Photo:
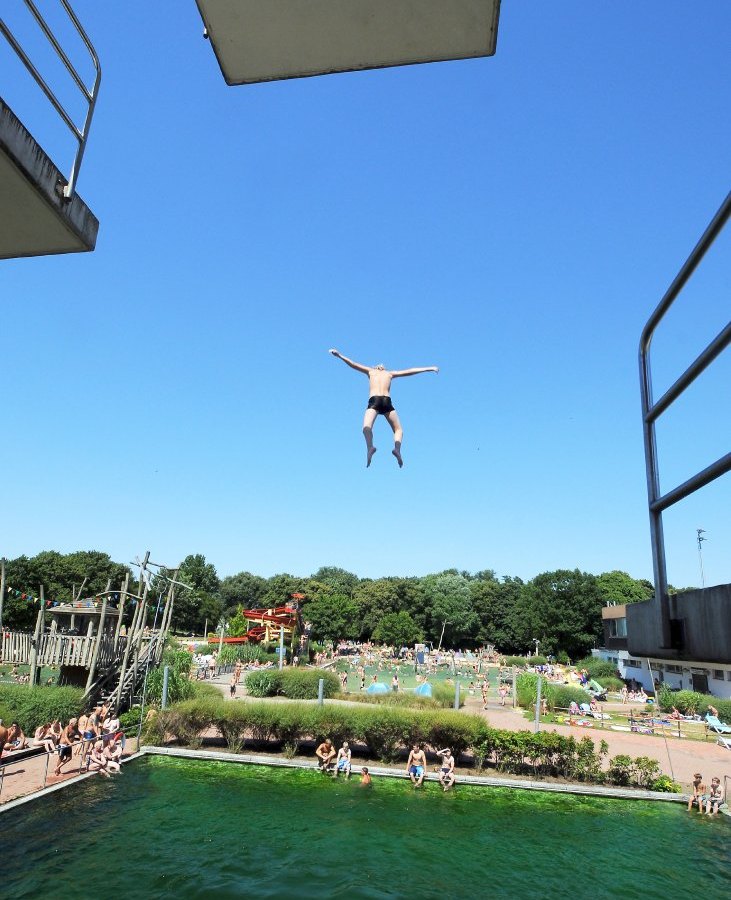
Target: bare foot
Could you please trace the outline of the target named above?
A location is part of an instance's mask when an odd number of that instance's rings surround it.
[[[373,447],[368,450],[367,455],[367,467],[370,467],[373,455],[375,454],[377,448]]]
[[[395,449],[392,452],[392,453],[396,459],[400,468],[403,467],[403,461],[399,450]]]

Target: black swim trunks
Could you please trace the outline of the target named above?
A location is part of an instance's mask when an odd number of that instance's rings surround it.
[[[392,411],[394,410],[390,396],[370,396],[368,403],[368,409],[374,409],[379,414],[386,416]]]

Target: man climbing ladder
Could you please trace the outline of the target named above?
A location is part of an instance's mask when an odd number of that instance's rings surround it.
[[[403,466],[401,447],[403,432],[398,415],[392,404],[390,393],[391,379],[429,372],[439,373],[438,367],[420,367],[397,371],[387,371],[382,363],[372,367],[357,363],[342,355],[335,349],[330,349],[330,353],[354,369],[367,375],[369,379],[369,399],[363,422],[363,432],[367,446],[367,467],[369,467],[376,449],[373,444],[373,425],[379,413],[385,416],[394,433],[394,448],[392,452],[398,463],[399,467]]]

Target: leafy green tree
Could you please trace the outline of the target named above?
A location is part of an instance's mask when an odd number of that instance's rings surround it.
[[[435,644],[439,641],[443,630],[442,646],[456,647],[461,641],[473,644],[477,641],[480,621],[472,605],[469,583],[462,575],[452,572],[429,575],[420,580],[428,617],[426,633]]]
[[[183,633],[195,632],[203,628],[207,619],[211,629],[215,628],[223,612],[223,602],[220,595],[220,583],[214,564],[207,563],[204,554],[191,554],[185,558],[179,569],[177,579],[191,589],[178,587],[176,591],[172,617],[172,628]]]
[[[325,585],[334,593],[345,595],[350,595],[358,585],[360,580],[356,575],[341,568],[332,566],[319,568],[311,577],[312,581],[321,583]]]
[[[654,595],[654,588],[651,582],[645,579],[638,580],[633,578],[625,572],[615,570],[603,573],[597,577],[597,585],[605,603],[621,604],[639,602],[649,599]]]
[[[602,634],[601,614],[602,596],[595,576],[575,569],[543,573],[525,585],[516,609],[517,631],[523,650],[533,649],[533,639],[540,640],[540,652],[545,655],[563,650],[572,658],[576,659],[586,654]]]
[[[407,612],[403,611],[395,613],[389,613],[382,618],[374,630],[372,636],[374,641],[397,647],[410,646],[423,639],[423,633],[418,626]]]
[[[261,601],[267,590],[267,579],[246,571],[222,579],[220,587],[220,594],[225,606],[226,613],[232,617],[239,608],[248,609],[261,608]]]
[[[312,638],[323,641],[328,640],[336,641],[342,639],[350,640],[358,638],[357,604],[348,596],[324,593],[308,602],[303,612],[303,617],[312,623]]]
[[[31,558],[22,556],[6,563],[6,583],[14,590],[6,596],[4,604],[3,625],[20,630],[28,630],[34,626],[39,606],[16,595],[16,591],[38,597],[40,593],[40,585],[44,587],[45,600],[53,602],[71,602],[74,589],[78,591],[86,578],[83,596],[90,597],[104,590],[109,579],[112,583],[113,588],[120,586],[128,570],[126,566],[113,562],[107,554],[96,551],[80,551],[68,554],[61,554],[55,551],[44,551]]]
[[[291,601],[291,595],[294,593],[305,593],[305,579],[293,576],[287,573],[283,573],[274,575],[267,580],[267,586],[265,591],[260,600],[259,607],[264,609],[282,606]]]

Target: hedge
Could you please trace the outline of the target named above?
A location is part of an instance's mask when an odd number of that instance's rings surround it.
[[[687,690],[674,692],[662,685],[658,693],[658,702],[661,710],[670,711],[674,705],[682,715],[697,715],[705,716],[710,706],[715,707],[718,711],[720,720],[731,725],[731,699],[724,699],[709,695]]]
[[[0,718],[5,726],[16,721],[26,734],[30,734],[41,725],[58,719],[65,725],[71,717],[78,717],[83,710],[83,689],[65,686],[53,686],[33,687],[26,685],[6,684],[0,686]]]
[[[546,699],[549,709],[568,709],[572,701],[578,704],[589,703],[591,698],[587,692],[580,688],[567,685],[553,683],[543,679],[541,692],[542,698]],[[537,696],[537,684],[538,676],[530,673],[522,673],[516,680],[516,692],[518,705],[527,709],[534,707]]]
[[[607,744],[602,740],[598,751],[588,735],[579,739],[550,732],[507,731],[491,728],[483,718],[455,712],[406,710],[394,707],[328,705],[322,706],[292,703],[242,702],[204,699],[187,701],[157,714],[146,726],[145,741],[162,744],[172,738],[193,747],[201,746],[204,731],[213,728],[222,736],[230,750],[238,752],[249,742],[259,745],[276,742],[287,755],[293,755],[303,740],[318,742],[328,737],[338,746],[346,739],[353,745],[365,745],[370,756],[389,761],[403,757],[414,742],[426,744],[434,750],[449,746],[457,756],[471,751],[478,769],[488,765],[506,773],[561,777],[595,783],[610,781],[668,791],[677,790],[677,786],[660,772],[658,763],[645,757],[632,758],[615,757],[604,772],[603,764],[607,754]]]
[[[340,681],[334,673],[317,669],[288,668],[280,670],[273,669],[255,670],[248,673],[245,684],[249,695],[260,698],[280,695],[293,699],[316,699],[318,696],[319,682],[321,678],[324,683],[324,697],[329,698],[336,695],[340,690]]]
[[[574,667],[580,670],[585,669],[591,678],[598,680],[602,678],[617,677],[617,668],[614,664],[596,657],[590,656],[578,661]]]
[[[544,656],[523,657],[519,656],[507,656],[503,658],[503,665],[510,667],[521,667],[543,665],[547,665],[547,658]]]

